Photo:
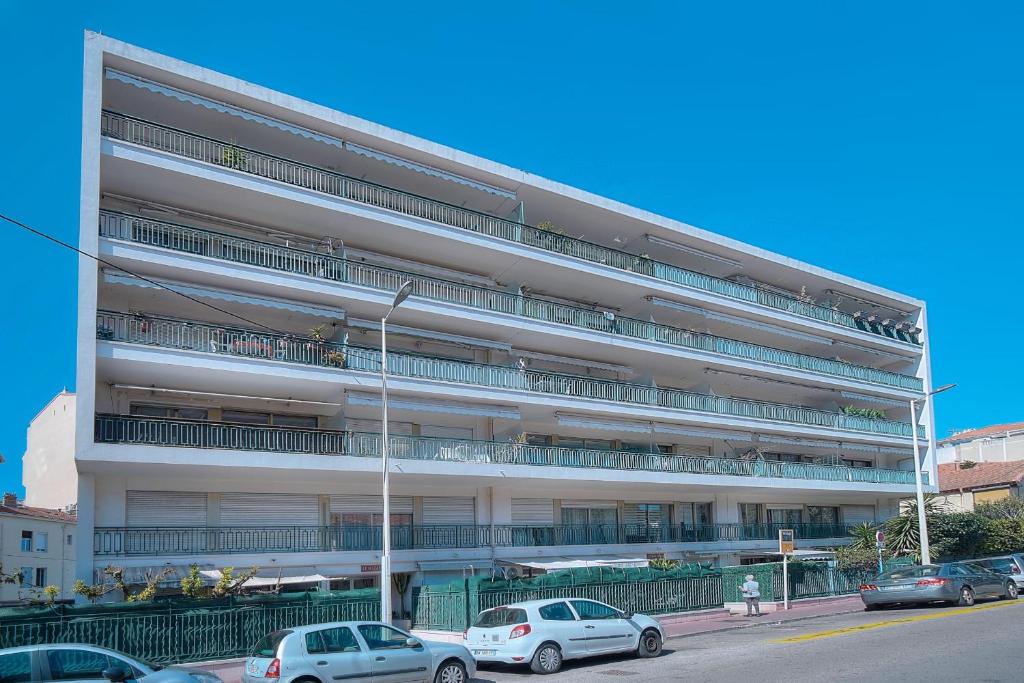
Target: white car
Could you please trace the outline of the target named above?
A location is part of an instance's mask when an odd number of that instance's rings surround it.
[[[242,677],[242,683],[333,683],[337,681],[379,681],[389,683],[468,683],[475,673],[476,663],[466,648],[457,644],[423,641],[400,629],[378,622],[338,622],[318,624],[274,631],[259,641],[246,661]]]
[[[633,652],[642,657],[656,657],[661,653],[664,634],[659,623],[651,617],[622,611],[608,605],[591,600],[570,598],[528,601],[499,607],[482,612],[464,635],[465,644],[478,663],[529,664],[534,673],[549,674],[557,672],[565,660],[618,652]]]

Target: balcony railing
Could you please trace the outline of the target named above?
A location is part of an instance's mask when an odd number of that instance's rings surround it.
[[[246,238],[108,211],[101,211],[99,229],[101,236],[271,269],[395,292],[407,281],[413,282],[413,294],[424,298],[534,319],[734,357],[906,389],[921,391],[923,384],[920,378],[750,343],[609,314],[603,312],[362,263],[285,246],[270,244]]]
[[[794,529],[797,539],[842,538],[848,536],[851,524],[809,523],[792,525],[758,524],[661,525],[643,523],[611,525],[560,525],[538,526],[504,525],[400,525],[391,527],[391,546],[396,550],[468,549],[473,548],[672,543],[706,543],[777,539],[780,528]],[[184,555],[283,552],[373,551],[381,548],[382,534],[380,526],[233,526],[229,527],[97,527],[94,531],[94,552],[95,556]]]
[[[911,437],[910,424],[837,413],[812,408],[709,395],[586,377],[483,364],[400,352],[388,353],[388,371],[391,375],[501,389],[725,415],[762,420],[903,437]],[[272,332],[261,332],[205,323],[142,315],[100,311],[97,315],[97,335],[99,339],[234,355],[283,362],[379,373],[381,365],[381,352],[375,349],[332,343]]]
[[[390,457],[411,460],[509,465],[521,465],[670,473],[909,485],[914,484],[914,472],[897,470],[800,463],[581,449],[511,443],[427,437],[390,436]],[[216,422],[120,415],[97,415],[95,419],[95,441],[109,443],[325,455],[343,455],[375,458],[380,456],[382,439],[379,434],[317,429],[248,425]]]
[[[918,346],[918,338],[905,332],[857,320],[853,315],[774,292],[707,275],[509,220],[344,175],[339,173],[110,111],[103,111],[101,124],[104,135],[192,159],[400,213],[640,274],[677,284],[827,322],[881,335]]]

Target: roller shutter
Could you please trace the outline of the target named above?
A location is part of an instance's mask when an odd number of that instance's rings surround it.
[[[475,499],[471,497],[423,497],[423,524],[429,525],[434,524],[455,524],[472,525],[476,523],[475,506]]]
[[[872,523],[875,521],[875,507],[870,505],[846,505],[841,507],[842,521],[847,524]]]
[[[207,523],[207,493],[191,492],[147,491],[128,491],[126,497],[126,515],[127,525],[131,527],[204,527]]]
[[[420,429],[421,436],[454,439],[473,440],[473,430],[469,428],[426,425],[422,425]]]
[[[695,457],[710,457],[710,446],[690,445],[676,445],[674,449],[674,454]]]
[[[321,523],[318,497],[314,495],[290,494],[236,493],[223,493],[221,500],[220,516],[222,526],[319,526]]]
[[[380,434],[382,430],[382,423],[380,420],[346,419],[346,430],[354,432],[358,432],[374,434]],[[389,429],[389,436],[408,436],[412,435],[412,423],[389,421],[388,425]]]
[[[561,504],[562,508],[610,509],[617,509],[618,506],[617,501],[601,500],[568,500],[562,499]]]
[[[554,524],[553,500],[541,498],[512,498],[511,503],[511,521],[513,525],[547,526]]]
[[[383,503],[382,496],[376,495],[339,495],[330,496],[330,513],[335,514],[360,513],[383,514]],[[413,514],[413,504],[412,497],[406,496],[391,496],[390,503],[390,513],[395,514]]]

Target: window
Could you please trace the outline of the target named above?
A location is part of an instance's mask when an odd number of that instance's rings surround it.
[[[15,653],[0,655],[0,683],[27,683],[33,680],[32,674],[31,655],[26,652]]]
[[[672,445],[644,443],[637,443],[623,442],[620,450],[633,453],[649,454],[663,454],[661,455],[671,454],[673,449]]]
[[[63,649],[47,650],[46,657],[50,670],[50,680],[58,681],[63,680],[103,679],[102,671],[110,667],[110,661],[105,654],[88,650],[72,649]]]
[[[33,567],[26,567],[22,566],[20,572],[20,580],[22,585],[27,586],[32,586],[33,574]]]
[[[36,568],[35,573],[35,586],[40,587],[45,587],[47,584],[46,580],[47,578],[47,572],[46,568]]]
[[[208,410],[203,408],[137,404],[133,404],[130,408],[130,414],[135,415],[149,417],[173,418],[193,420],[208,420]]]
[[[21,539],[20,548],[22,552],[31,552],[32,546],[33,532],[31,531],[23,530],[21,533]]]
[[[244,411],[230,410],[224,410],[222,413],[222,421],[227,422],[256,425],[269,425],[271,418],[270,414]]]
[[[263,637],[256,645],[253,650],[252,655],[257,657],[272,658],[277,656],[277,651],[280,644],[286,636],[290,635],[293,631],[285,630],[275,631]]]
[[[839,510],[837,507],[823,506],[808,506],[807,511],[808,521],[812,523],[825,524],[837,524],[839,520]]]
[[[310,635],[319,635],[322,642],[323,652],[334,653],[359,652],[360,648],[358,643],[350,628],[346,627],[338,627],[336,628],[326,629]],[[307,636],[307,647],[309,642],[309,636]],[[403,637],[402,643],[404,644],[405,638]]]
[[[278,426],[295,427],[299,428],[316,429],[318,426],[318,420],[316,416],[297,415],[287,414],[274,414],[272,417],[273,425]]]
[[[371,650],[392,649],[398,649],[406,647],[406,642],[410,636],[389,626],[387,625],[358,625],[359,632]]]
[[[228,422],[253,425],[278,426],[306,428],[314,429],[318,427],[318,418],[314,416],[291,414],[274,414],[237,410],[231,410],[225,409],[222,414],[222,421]]]
[[[712,523],[712,503],[683,503],[678,505],[679,517],[678,523],[688,527],[707,525]]]
[[[558,602],[538,608],[539,613],[542,619],[556,621],[572,621],[576,620],[567,604],[563,602]]]
[[[73,536],[69,533],[66,538],[66,545],[71,546],[73,542]]]
[[[36,534],[35,545],[35,550],[38,552],[48,552],[48,532],[40,532]]]
[[[622,618],[621,612],[609,606],[587,600],[572,600],[571,603],[581,620],[598,620],[617,619]]]
[[[863,460],[843,459],[843,464],[848,467],[859,468],[870,468],[874,467],[873,461],[867,460]]]
[[[546,435],[536,434],[528,434],[526,438],[526,444],[533,446],[551,446],[551,437]]]
[[[585,439],[569,437],[559,437],[558,447],[568,448],[607,451],[612,450],[612,441],[599,439]]]
[[[761,521],[760,512],[760,505],[752,503],[740,503],[740,519],[742,524],[747,525],[751,525],[759,523]]]

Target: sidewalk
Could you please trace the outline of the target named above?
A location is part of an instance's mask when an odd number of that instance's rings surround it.
[[[791,610],[763,614],[760,618],[729,614],[723,610],[700,614],[695,614],[688,618],[680,617],[661,620],[666,638],[678,638],[756,626],[761,624],[786,622],[831,615],[863,611],[863,604],[859,596],[851,596],[824,601],[813,601],[806,604],[793,603]]]

